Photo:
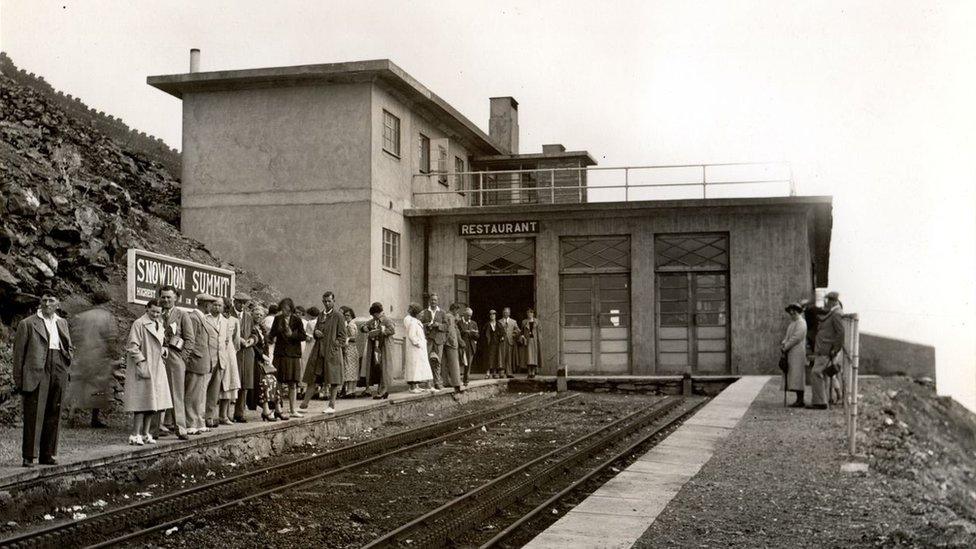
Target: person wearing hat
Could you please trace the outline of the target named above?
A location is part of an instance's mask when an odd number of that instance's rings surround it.
[[[497,313],[495,309],[490,309],[488,315],[489,319],[486,323],[482,331],[484,340],[481,346],[484,349],[483,354],[486,367],[486,379],[492,378],[499,374],[499,346],[502,337],[500,328],[497,321]]]
[[[207,401],[207,389],[218,362],[219,350],[218,330],[207,318],[215,308],[216,298],[205,293],[196,295],[196,308],[190,315],[194,336],[193,349],[186,363],[185,388],[184,396],[187,427],[187,434],[196,435],[210,430],[205,423],[205,413]]]
[[[827,409],[827,394],[829,378],[824,372],[830,365],[836,362],[845,345],[845,332],[842,320],[843,312],[838,293],[833,291],[825,295],[825,304],[824,311],[819,318],[814,350],[815,356],[811,379],[811,409]]]
[[[164,414],[163,421],[169,431],[175,432],[179,439],[184,440],[188,437],[188,424],[186,412],[186,370],[194,349],[195,333],[192,317],[193,313],[176,305],[179,296],[176,288],[171,285],[165,285],[157,292],[162,310],[162,320],[165,332],[164,344],[168,351],[165,361],[172,405]]]
[[[237,351],[237,363],[241,387],[234,405],[233,422],[246,423],[244,415],[245,404],[248,396],[248,392],[256,389],[259,377],[255,371],[255,355],[253,347],[258,337],[258,326],[254,321],[249,309],[251,300],[250,296],[243,292],[236,292],[233,297],[233,307],[229,313],[238,319],[240,324],[240,347]]]
[[[790,407],[800,408],[804,407],[805,374],[806,364],[806,347],[805,343],[807,330],[806,323],[803,317],[803,307],[798,303],[791,303],[785,309],[791,319],[784,338],[781,342],[781,352],[787,357],[788,367],[786,381],[786,390],[796,393],[796,400]]]

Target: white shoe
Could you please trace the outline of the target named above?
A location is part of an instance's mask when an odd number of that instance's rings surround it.
[[[198,429],[198,432],[201,433],[209,432],[211,429],[207,427],[202,427]]]
[[[157,440],[153,438],[150,434],[147,434],[144,438],[145,443],[150,444],[157,444]]]
[[[327,407],[323,412],[325,414],[332,414],[336,413],[336,410],[335,409],[331,407]]]
[[[409,392],[414,394],[418,394],[423,392],[423,390],[418,388],[412,388],[414,389],[410,389]]]
[[[437,388],[430,387],[432,388],[427,389],[428,392],[432,394],[436,394],[440,392],[439,391]]]
[[[196,428],[191,428],[187,429],[187,435],[198,435],[200,431]]]
[[[140,446],[145,444],[142,437],[139,435],[130,435],[128,439],[129,444],[132,445],[140,445]]]
[[[293,412],[291,412],[291,415],[295,417],[301,418],[304,417],[304,412],[300,410],[296,410]]]

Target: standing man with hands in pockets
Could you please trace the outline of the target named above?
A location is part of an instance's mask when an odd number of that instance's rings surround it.
[[[423,325],[427,343],[427,350],[433,375],[433,384],[435,391],[443,388],[440,371],[443,358],[443,348],[447,338],[447,327],[445,311],[438,306],[438,297],[437,293],[430,293],[428,300],[429,306],[421,312],[418,319]]]

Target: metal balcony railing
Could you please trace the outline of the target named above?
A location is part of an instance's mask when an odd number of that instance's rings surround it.
[[[791,165],[787,162],[733,163],[614,167],[546,168],[509,170],[422,173],[413,176],[413,208],[474,207],[521,204],[566,204],[592,202],[769,196],[794,196],[796,192]]]

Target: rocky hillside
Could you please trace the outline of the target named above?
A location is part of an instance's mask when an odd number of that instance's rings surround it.
[[[64,309],[70,313],[87,308],[91,292],[100,287],[113,296],[115,311],[125,329],[141,308],[125,304],[125,256],[131,246],[212,265],[234,269],[211,254],[198,242],[185,238],[179,231],[179,180],[161,165],[128,149],[85,122],[72,118],[47,96],[4,75],[0,75],[0,262],[0,421],[12,402],[9,355],[10,326],[35,308],[38,289],[49,284],[64,292]],[[266,300],[276,298],[274,290],[248,273],[238,269],[238,287]]]

